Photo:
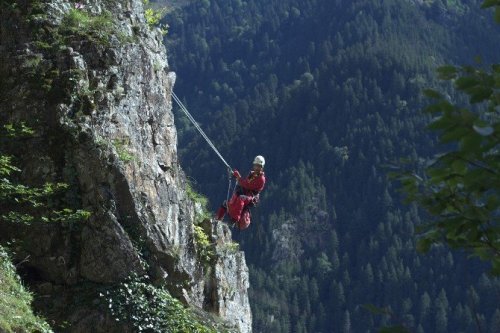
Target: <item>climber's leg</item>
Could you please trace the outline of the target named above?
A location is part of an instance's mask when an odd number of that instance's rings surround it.
[[[221,221],[224,217],[227,211],[227,204],[225,200],[218,209],[215,216],[216,220],[217,220]]]
[[[243,195],[240,196],[235,194],[230,200],[227,205],[228,209],[228,213],[232,221],[237,223],[239,220],[241,216],[242,211],[245,205],[245,200]]]

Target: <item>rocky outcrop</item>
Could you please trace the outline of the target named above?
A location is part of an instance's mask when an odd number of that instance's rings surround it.
[[[205,227],[211,236],[211,240],[215,247],[215,257],[213,267],[213,273],[210,284],[213,303],[212,306],[216,313],[234,323],[236,323],[242,332],[251,332],[251,325],[252,319],[248,297],[246,291],[249,287],[249,274],[248,269],[245,263],[244,253],[239,250],[238,244],[232,242],[229,228],[225,225],[216,221],[210,223],[210,228],[207,227],[207,223],[205,220]]]
[[[35,137],[24,141],[7,144],[2,148],[17,156],[23,168],[22,180],[35,185],[43,181],[65,182],[71,186],[62,201],[71,205],[92,212],[89,220],[80,223],[34,224],[27,226],[0,225],[0,238],[4,240],[16,238],[24,244],[17,249],[18,258],[26,259],[21,267],[26,281],[44,296],[38,303],[40,310],[56,321],[69,321],[69,331],[124,331],[132,330],[111,320],[110,316],[83,304],[73,304],[80,294],[93,305],[96,288],[117,283],[132,275],[148,275],[152,283],[167,287],[172,294],[187,304],[215,313],[237,327],[242,332],[251,332],[251,314],[247,296],[248,272],[243,253],[234,248],[227,226],[211,223],[205,230],[217,245],[214,259],[204,264],[200,259],[192,227],[199,215],[193,201],[186,192],[186,179],[178,163],[176,134],[170,95],[176,76],[169,69],[161,34],[145,24],[142,0],[91,0],[78,3],[60,0],[46,1],[5,1],[1,3],[0,24],[0,115],[2,123],[24,122],[35,129]]]

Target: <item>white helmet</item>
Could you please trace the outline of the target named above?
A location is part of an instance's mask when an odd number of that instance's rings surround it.
[[[265,165],[265,160],[263,156],[259,155],[257,156],[256,156],[253,162],[254,165],[260,165],[262,167],[266,166]]]

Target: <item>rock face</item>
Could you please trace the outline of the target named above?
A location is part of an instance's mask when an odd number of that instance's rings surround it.
[[[235,249],[227,226],[206,221],[204,229],[215,244],[216,255],[210,263],[200,262],[192,225],[200,218],[195,202],[188,196],[186,179],[178,163],[176,146],[177,140],[170,93],[175,81],[175,74],[169,70],[161,33],[145,25],[143,2],[139,0],[104,0],[82,1],[76,5],[71,1],[4,1],[0,4],[0,119],[2,124],[23,122],[35,129],[35,136],[22,142],[6,144],[2,149],[17,156],[23,169],[22,180],[31,184],[39,184],[41,180],[67,183],[71,186],[63,201],[91,212],[90,220],[76,224],[35,224],[28,226],[13,226],[0,224],[0,240],[20,239],[24,245],[17,250],[18,257],[29,257],[21,267],[27,282],[37,291],[47,297],[37,303],[40,310],[56,320],[70,322],[69,332],[125,332],[133,329],[115,323],[108,314],[97,312],[88,306],[73,304],[79,293],[92,296],[94,287],[118,283],[132,274],[148,275],[154,284],[166,286],[172,294],[187,304],[215,313],[238,328],[239,332],[251,332],[251,316],[247,293],[248,285],[248,272],[243,253]]]
[[[213,309],[223,317],[226,318],[231,322],[236,323],[242,332],[251,332],[251,314],[248,296],[245,291],[249,288],[249,276],[248,269],[245,263],[244,253],[238,250],[237,244],[232,243],[230,231],[227,226],[215,221],[210,224],[210,228],[205,227],[211,236],[211,240],[215,245],[216,257],[215,255],[214,273],[212,280],[213,295],[212,300],[214,300]]]

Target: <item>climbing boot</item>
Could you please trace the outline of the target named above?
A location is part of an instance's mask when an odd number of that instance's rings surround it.
[[[224,217],[226,213],[227,209],[227,208],[222,205],[218,208],[218,209],[215,216],[216,220],[221,221]]]

